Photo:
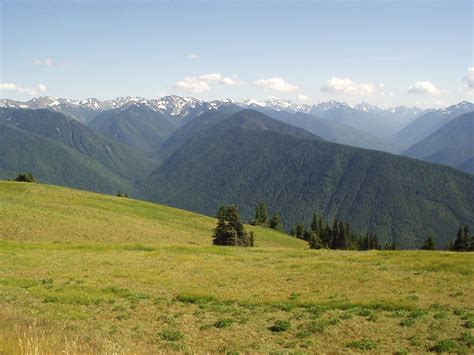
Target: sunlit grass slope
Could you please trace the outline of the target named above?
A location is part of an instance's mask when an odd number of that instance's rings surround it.
[[[474,345],[474,308],[472,302],[474,294],[474,255],[465,253],[408,251],[375,251],[365,252],[308,250],[303,242],[266,229],[256,228],[257,248],[233,248],[212,246],[210,236],[215,220],[200,215],[143,202],[43,185],[0,182],[0,354],[35,353],[156,353],[160,351],[207,352],[266,352],[349,353],[365,351],[377,353],[420,353],[445,350],[461,353],[471,353]]]
[[[86,242],[160,244],[211,245],[212,230],[216,224],[215,219],[194,213],[151,203],[130,199],[41,184],[29,184],[0,181],[0,239],[7,240],[38,242],[52,241],[57,242]],[[247,228],[255,232],[256,238],[256,246],[306,248],[306,243],[270,229],[248,226]]]

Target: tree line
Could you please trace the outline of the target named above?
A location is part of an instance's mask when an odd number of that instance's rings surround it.
[[[310,224],[307,228],[302,222],[290,228],[289,235],[306,241],[313,250],[322,248],[344,250],[369,250],[376,249],[395,250],[400,248],[395,242],[385,243],[382,247],[375,232],[369,232],[361,233],[351,230],[349,223],[333,217],[332,223],[315,213]],[[213,243],[219,245],[254,246],[254,233],[246,233],[235,205],[221,207],[217,214],[218,223],[213,235]],[[285,232],[281,217],[277,212],[270,215],[266,203],[262,201],[256,205],[254,217],[249,224],[266,227]],[[474,251],[474,236],[470,235],[469,226],[465,225],[460,227],[453,242],[445,248],[454,251]],[[435,250],[436,246],[433,237],[429,235],[419,248],[423,250]]]

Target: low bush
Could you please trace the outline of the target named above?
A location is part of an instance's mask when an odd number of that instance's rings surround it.
[[[283,320],[277,320],[269,329],[273,332],[281,332],[289,330],[291,328],[291,324],[289,321]]]

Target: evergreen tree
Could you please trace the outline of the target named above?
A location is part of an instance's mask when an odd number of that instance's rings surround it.
[[[397,250],[398,248],[396,243],[392,241],[393,242],[389,242],[387,241],[384,246],[383,249],[386,250]]]
[[[423,250],[434,250],[435,248],[435,246],[433,238],[431,235],[429,235],[422,245],[421,248]]]
[[[311,231],[305,230],[303,233],[303,240],[304,240],[311,244],[311,241],[313,237],[312,234],[315,234]]]
[[[310,228],[311,228],[311,231],[318,235],[320,235],[320,226],[319,219],[317,215],[318,214],[313,214],[313,217]]]
[[[469,229],[467,225],[465,226],[460,226],[458,230],[456,238],[453,245],[453,250],[456,251],[468,251],[469,249],[469,241],[468,237],[469,233]]]
[[[332,228],[330,248],[333,249],[340,249],[340,243],[339,224],[337,218],[334,218],[333,223],[333,228]]]
[[[472,251],[474,246],[472,244],[473,239],[470,235],[469,227],[466,223],[466,225],[464,225],[463,230],[464,238],[466,247],[466,251]]]
[[[290,236],[295,237],[296,237],[296,226],[292,226],[290,230]]]
[[[327,223],[323,229],[321,236],[321,240],[324,247],[328,248],[332,247],[331,246],[332,230],[331,229]]]
[[[295,237],[299,239],[304,239],[305,229],[304,225],[300,223],[300,224],[297,225],[295,231]]]
[[[310,245],[311,249],[319,249],[323,247],[323,245],[318,235],[312,231],[310,233]]]
[[[255,217],[252,223],[254,225],[260,225],[264,226],[268,225],[268,209],[266,203],[262,200],[257,206],[255,210]]]
[[[339,249],[348,249],[349,242],[348,229],[349,229],[347,224],[345,225],[341,220],[339,223],[339,234],[338,239]]]
[[[213,244],[217,245],[232,246],[251,246],[254,235],[246,233],[235,205],[221,206],[216,215],[218,222],[213,234]]]
[[[270,228],[281,231],[283,230],[283,228],[280,215],[276,213],[274,213],[271,218],[269,224]]]

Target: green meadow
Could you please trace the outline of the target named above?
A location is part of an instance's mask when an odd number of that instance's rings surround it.
[[[221,352],[226,353],[347,353],[362,352],[402,354],[435,352],[470,353],[474,352],[474,254],[442,251],[355,251],[309,250],[305,242],[267,228],[245,226],[256,234],[256,248],[236,248],[211,246],[211,236],[216,220],[202,215],[141,201],[39,184],[0,182],[0,354],[95,353]]]

